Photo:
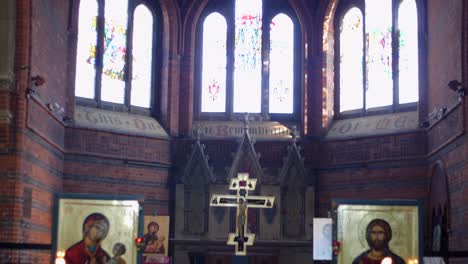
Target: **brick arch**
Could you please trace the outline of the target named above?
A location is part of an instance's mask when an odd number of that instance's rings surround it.
[[[339,0],[331,0],[326,8],[323,19],[322,47],[323,55],[322,64],[322,112],[322,127],[327,128],[331,123],[333,119],[334,111],[334,54],[334,16]]]
[[[430,251],[432,250],[433,232],[433,227],[437,224],[441,226],[442,232],[440,240],[440,252],[443,257],[447,257],[448,245],[448,235],[450,228],[450,203],[448,181],[445,163],[441,160],[436,160],[430,167],[429,171],[430,183],[428,193],[427,215],[426,220],[426,228],[425,232],[428,243],[425,245],[425,249]]]
[[[161,120],[171,135],[178,133],[179,105],[179,93],[180,51],[180,31],[181,19],[180,10],[175,0],[160,0],[160,5],[162,16],[163,31],[161,36],[162,40],[162,56],[161,79],[161,97],[162,97],[160,109],[161,113]]]
[[[188,134],[192,129],[193,112],[194,90],[194,76],[195,54],[196,27],[201,14],[204,8],[210,0],[194,0],[188,8],[185,18],[182,24],[181,48],[182,48],[181,67],[181,75],[180,80],[181,84],[180,95],[180,107],[179,111],[186,114],[180,117],[180,132],[183,134]]]
[[[303,54],[302,69],[304,69],[301,82],[302,86],[301,95],[301,114],[302,132],[305,134],[309,134],[310,128],[317,126],[309,121],[314,119],[311,113],[315,113],[314,104],[310,103],[313,96],[312,93],[312,81],[315,74],[312,60],[313,58],[314,50],[319,49],[313,44],[318,42],[311,36],[319,36],[319,31],[315,32],[316,27],[316,23],[313,16],[309,11],[311,10],[310,1],[304,0],[290,0],[289,2],[297,17],[301,30],[302,36],[301,34]]]

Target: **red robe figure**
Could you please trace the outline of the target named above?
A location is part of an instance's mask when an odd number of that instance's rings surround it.
[[[110,258],[107,252],[101,248],[101,241],[107,236],[109,229],[109,221],[103,214],[97,213],[92,213],[86,217],[83,223],[82,228],[83,239],[76,243],[66,250],[65,259],[66,264],[105,264]]]

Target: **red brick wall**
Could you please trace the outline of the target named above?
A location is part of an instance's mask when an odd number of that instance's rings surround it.
[[[441,160],[445,166],[447,176],[450,208],[449,227],[452,232],[449,235],[449,251],[468,251],[468,233],[466,227],[468,220],[468,192],[466,187],[468,182],[468,138],[465,131],[468,127],[466,98],[465,96],[463,108],[458,111],[454,111],[438,123],[435,128],[430,131],[429,136],[435,138],[434,142],[438,142],[442,147],[429,157],[429,165]],[[468,4],[464,1],[449,1],[443,5],[438,1],[429,1],[430,24],[432,24],[432,30],[444,29],[431,39],[440,49],[444,44],[446,51],[441,53],[432,55],[434,59],[438,57],[437,65],[429,65],[432,80],[439,83],[450,78],[461,80],[466,88],[468,72],[467,62],[468,54],[466,40],[468,29]],[[456,99],[454,93],[445,88],[436,90],[429,80],[430,86],[429,97],[433,107],[445,104],[451,106]],[[449,263],[467,263],[467,258],[451,258]],[[462,136],[453,137],[460,134],[460,130],[465,132]],[[458,124],[460,118],[462,125]],[[440,126],[444,129],[436,129]],[[431,133],[439,131],[441,133]]]
[[[167,215],[169,211],[168,203],[169,197],[169,192],[167,184],[169,176],[170,158],[170,141],[145,137],[120,134],[84,129],[75,129],[69,128],[67,132],[65,142],[67,151],[63,179],[63,193],[72,193],[104,194],[123,195],[139,195],[144,197],[144,212],[152,215],[156,209],[159,215]]]
[[[319,151],[310,152],[305,161],[317,159],[318,163],[316,187],[318,203],[317,213],[322,217],[326,217],[328,212],[331,208],[331,200],[336,199],[424,199],[426,195],[428,186],[427,169],[425,162],[425,136],[421,133],[404,134],[348,140],[326,142],[319,147]]]
[[[428,183],[426,171],[426,167],[423,161],[415,162],[400,162],[396,161],[383,164],[362,165],[350,167],[332,168],[322,171],[318,175],[318,179],[316,187],[318,202],[318,208],[317,212],[319,217],[327,217],[328,213],[331,209],[331,201],[334,199],[370,199],[426,199]]]
[[[23,144],[23,137],[20,132],[24,125],[24,94],[29,77],[28,73],[29,65],[29,54],[30,2],[24,0],[22,1],[16,1],[16,14],[17,20],[15,34],[16,34],[15,67],[15,72],[17,80],[18,95],[14,92],[4,98],[10,102],[3,102],[5,107],[9,107],[13,115],[11,122],[2,125],[0,130],[2,134],[1,136],[4,141],[1,147],[0,153],[1,157],[0,175],[3,183],[0,188],[1,192],[0,205],[0,242],[19,242],[19,240],[24,238],[23,233],[27,231],[22,224],[22,214],[21,210],[23,203],[22,199],[23,185],[22,173],[19,169],[21,162],[20,149]],[[5,250],[0,250],[0,254],[4,254]]]
[[[468,221],[468,190],[466,186],[468,182],[468,168],[466,159],[467,155],[467,137],[463,136],[442,149],[430,158],[431,165],[432,164],[439,160],[445,165],[448,182],[449,200],[450,205],[449,226],[452,233],[449,234],[449,251],[468,251],[468,231],[466,225]],[[455,263],[464,263],[463,261],[461,262],[452,262]]]
[[[428,61],[428,112],[432,111],[436,108],[453,105],[457,98],[457,94],[447,88],[448,81],[456,79],[461,81],[461,42],[462,1],[456,0],[438,1],[440,0],[429,0],[428,3]]]
[[[37,89],[37,91],[46,103],[53,102],[58,102],[63,108],[68,100],[67,95],[67,87],[68,57],[68,30],[67,32],[68,22],[69,6],[72,1],[52,0],[33,0],[32,5],[31,52],[31,76],[39,75],[45,78],[46,83]]]
[[[26,251],[22,250],[2,250],[0,253],[0,257],[1,263],[8,264],[24,263],[45,264],[51,264],[50,250],[30,250]]]

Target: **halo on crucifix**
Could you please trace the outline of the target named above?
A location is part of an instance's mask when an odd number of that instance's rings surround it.
[[[252,233],[248,233],[247,224],[247,218],[248,208],[272,208],[273,206],[275,197],[271,196],[249,196],[247,192],[255,190],[257,181],[257,179],[250,179],[248,173],[238,173],[237,178],[231,178],[229,185],[229,190],[235,190],[237,195],[223,194],[212,194],[210,201],[210,206],[219,207],[237,207],[236,225],[236,229],[235,233],[229,233],[227,244],[235,246],[235,255],[246,256],[246,246],[252,246],[256,235]]]

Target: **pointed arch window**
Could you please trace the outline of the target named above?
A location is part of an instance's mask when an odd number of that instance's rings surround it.
[[[338,5],[335,17],[335,32],[337,41],[335,43],[335,54],[339,54],[335,59],[335,86],[338,90],[335,96],[335,113],[340,116],[373,114],[415,109],[418,101],[419,81],[418,34],[418,14],[415,0],[344,0]]]
[[[152,106],[152,102],[155,95],[154,86],[156,79],[154,75],[156,64],[154,63],[155,37],[157,26],[155,22],[155,12],[158,8],[148,1],[111,0],[81,0],[79,7],[75,78],[75,94],[78,103],[85,103],[86,105],[107,106],[117,109],[119,105],[122,109],[149,110]]]
[[[287,0],[236,0],[220,1],[212,0],[208,4],[202,14],[197,28],[196,79],[196,96],[195,111],[199,119],[229,119],[246,112],[268,119],[296,119],[299,113],[300,105],[300,80],[301,74],[300,59],[301,53],[300,42],[300,32],[296,15]]]

